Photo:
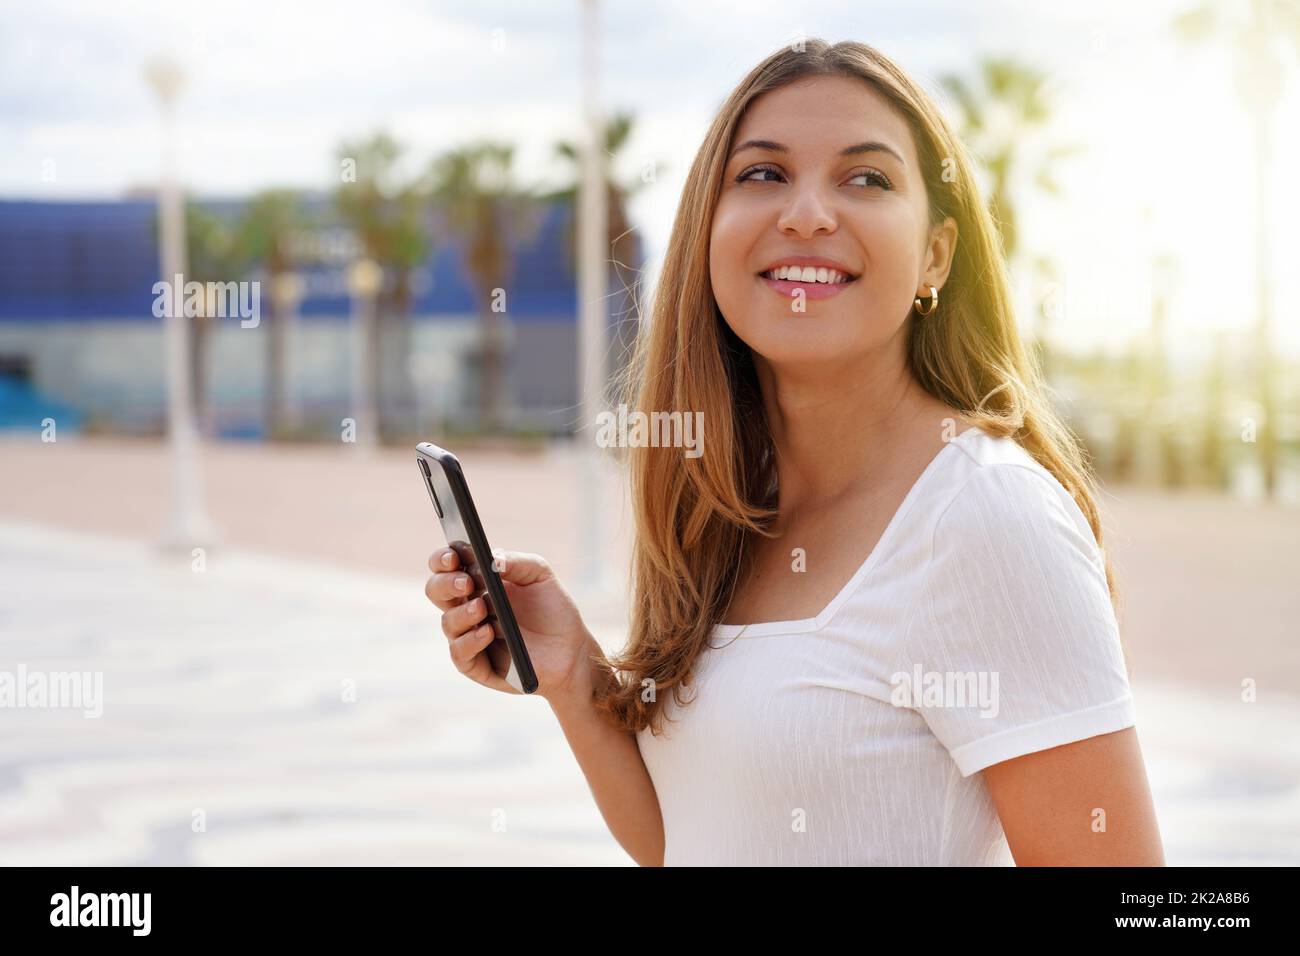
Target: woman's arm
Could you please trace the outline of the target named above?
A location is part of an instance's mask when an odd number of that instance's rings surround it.
[[[1165,859],[1151,794],[1135,728],[1130,728],[1021,756],[985,768],[983,772],[1016,863],[1021,866],[1165,866]]]
[[[583,623],[576,606],[542,555],[516,551],[495,552],[497,566],[538,678],[538,693],[549,702],[582,769],[610,831],[628,853],[641,865],[662,865],[664,846],[662,820],[657,796],[633,734],[618,729],[596,712],[592,690],[616,679],[600,647]],[[456,669],[474,681],[501,692],[519,693],[504,680],[504,660],[494,662],[488,652],[496,633],[487,623],[487,604],[483,598],[468,599],[473,587],[469,575],[461,571],[457,551],[445,547],[428,558],[432,575],[425,584],[426,597],[442,611],[441,626],[448,639],[449,652]]]
[[[613,673],[603,664],[603,654],[599,654],[600,661],[593,664],[589,680],[548,699],[609,829],[619,843],[640,866],[663,866],[664,837],[661,811],[653,784],[640,753],[635,734],[613,726],[597,712],[591,696],[596,680],[614,681]],[[592,638],[591,646],[598,654],[600,649]]]

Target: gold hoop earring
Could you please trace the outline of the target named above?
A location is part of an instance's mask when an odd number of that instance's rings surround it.
[[[928,308],[923,308],[921,297],[917,296],[914,300],[914,308],[920,316],[929,316],[937,309],[938,301],[938,290],[933,286],[929,286],[930,294]]]

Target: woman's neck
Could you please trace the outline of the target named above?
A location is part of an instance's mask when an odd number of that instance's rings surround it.
[[[799,505],[815,506],[833,502],[868,485],[886,469],[900,445],[941,403],[920,387],[905,361],[885,357],[830,369],[795,371],[775,368],[756,357],[760,385],[775,449],[781,513]],[[935,419],[936,437],[940,425]]]

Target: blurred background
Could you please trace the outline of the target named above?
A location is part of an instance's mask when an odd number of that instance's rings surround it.
[[[546,703],[484,691],[456,674],[423,587],[426,557],[444,541],[412,462],[414,443],[430,439],[459,453],[493,545],[547,555],[607,649],[625,640],[629,517],[622,477],[588,430],[651,298],[685,174],[716,108],[746,72],[773,49],[811,37],[863,40],[891,56],[936,98],[976,155],[1013,272],[1020,328],[1101,476],[1108,551],[1116,566],[1143,744],[1171,864],[1300,863],[1300,324],[1297,313],[1300,0],[854,4],[523,2],[137,3],[128,8],[55,0],[0,9],[0,580],[0,672],[100,675],[103,713],[11,701],[0,709],[0,864],[632,863],[608,834]],[[161,279],[205,284],[159,309]]]

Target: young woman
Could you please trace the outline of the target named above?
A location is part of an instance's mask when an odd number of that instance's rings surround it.
[[[811,42],[768,56],[732,92],[707,134],[685,184],[651,317],[640,338],[630,394],[637,411],[702,411],[707,428],[701,457],[662,447],[634,447],[628,454],[636,522],[630,642],[622,655],[607,661],[541,556],[509,553],[505,584],[547,697],[613,834],[639,864],[1164,865],[1162,847],[1134,725],[1133,705],[1091,477],[1076,440],[1056,416],[1018,336],[998,236],[973,178],[971,161],[931,101],[895,64],[863,44]],[[426,594],[440,608],[453,662],[472,680],[511,693],[486,652],[492,634],[450,550],[433,554]]]

